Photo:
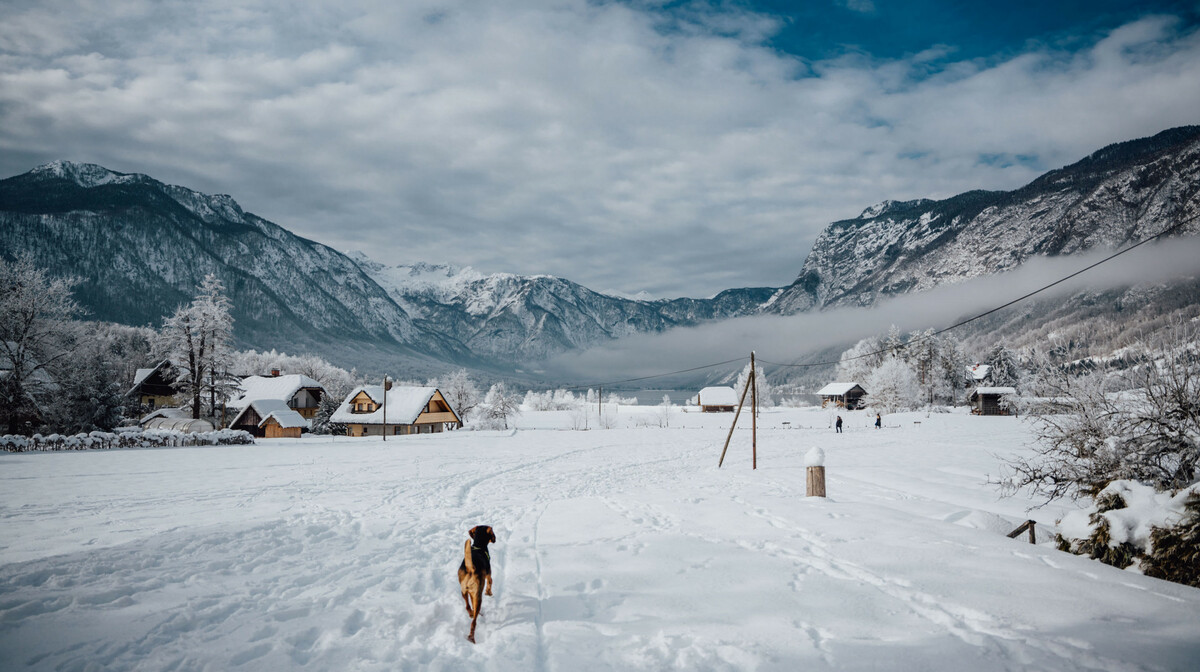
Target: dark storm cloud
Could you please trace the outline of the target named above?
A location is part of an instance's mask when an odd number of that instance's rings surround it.
[[[13,175],[55,158],[88,161],[234,197],[246,208],[296,232],[344,250],[361,249],[382,262],[449,262],[490,271],[557,274],[596,288],[669,295],[705,296],[731,286],[785,285],[792,280],[818,230],[885,198],[945,197],[973,188],[1011,188],[1111,143],[1195,121],[1200,104],[1200,40],[1171,17],[1146,17],[1109,32],[1075,50],[1036,43],[1002,59],[954,61],[954,50],[939,48],[899,58],[875,59],[860,52],[822,61],[804,61],[764,46],[780,23],[769,15],[692,6],[677,14],[613,3],[283,2],[81,2],[50,0],[0,7],[0,174]]]

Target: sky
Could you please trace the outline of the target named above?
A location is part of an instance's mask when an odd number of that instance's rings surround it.
[[[694,2],[546,0],[530,2],[196,0],[166,3],[148,0],[8,0],[0,5],[0,176],[16,175],[56,159],[89,162],[235,198],[245,209],[344,252],[358,250],[383,263],[446,263],[491,272],[557,275],[602,291],[663,297],[708,296],[730,287],[790,285],[819,231],[884,199],[943,198],[971,189],[1012,189],[1109,144],[1200,121],[1200,2],[975,2],[869,0]]]

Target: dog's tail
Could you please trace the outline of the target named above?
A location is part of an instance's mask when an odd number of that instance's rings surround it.
[[[464,561],[467,571],[472,574],[476,573],[472,558],[472,552],[471,543],[469,540],[465,542],[464,551]]]

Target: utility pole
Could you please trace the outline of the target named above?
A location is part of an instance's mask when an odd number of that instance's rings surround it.
[[[755,354],[752,350],[751,357],[751,369],[748,384],[751,388],[752,414],[752,469],[756,471],[756,430],[757,408],[757,397],[756,393],[757,387],[755,358]]]
[[[383,397],[382,404],[383,422],[382,429],[383,441],[386,441],[387,431],[386,414],[387,398],[387,394],[391,387],[391,385],[386,374],[384,375],[383,382]]]
[[[602,386],[598,386],[598,417],[602,417],[602,392],[603,394]]]

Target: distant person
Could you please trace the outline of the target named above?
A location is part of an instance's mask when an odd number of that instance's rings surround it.
[[[835,427],[838,434],[842,432],[843,421],[840,415],[836,419]]]
[[[875,428],[880,430],[881,426],[881,415],[877,413],[876,419],[875,422]]]

